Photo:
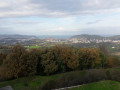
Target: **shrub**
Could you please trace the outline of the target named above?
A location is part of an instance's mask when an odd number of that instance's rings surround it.
[[[107,79],[109,80],[113,79],[112,78],[111,74],[109,70],[106,71]]]
[[[111,73],[112,80],[119,81],[120,83],[120,71],[114,70],[113,70],[109,73]]]
[[[70,72],[72,73],[62,75],[61,77],[54,81],[50,81],[43,85],[43,88],[46,88],[46,90],[49,90],[50,87],[50,90],[52,89],[59,88],[67,87],[72,86],[84,84],[98,81],[107,79],[106,72],[102,70],[93,69],[91,70],[87,70],[85,74],[83,74],[79,72]]]
[[[53,80],[51,80],[46,83],[46,84],[42,86],[43,87],[39,89],[41,90],[53,90],[51,89],[55,88],[56,82]]]
[[[85,82],[83,83],[89,83],[98,81],[107,79],[106,72],[104,70],[100,69],[90,69],[92,70],[87,70],[86,73],[85,78]]]
[[[0,81],[4,81],[9,79],[9,76],[8,78],[6,71],[7,73],[7,68],[6,68],[2,66],[0,66]]]

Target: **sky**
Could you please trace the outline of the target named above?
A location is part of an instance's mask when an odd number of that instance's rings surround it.
[[[107,35],[119,35],[120,33],[120,0],[0,0],[0,34],[13,34],[32,35],[71,35],[88,34]]]

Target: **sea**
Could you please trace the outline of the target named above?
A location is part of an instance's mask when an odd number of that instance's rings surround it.
[[[41,39],[43,39],[47,37],[51,37],[57,39],[65,39],[70,38],[74,35],[38,35],[37,37]]]

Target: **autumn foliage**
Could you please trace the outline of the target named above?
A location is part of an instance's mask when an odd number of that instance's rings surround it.
[[[81,48],[81,49],[69,47],[64,45],[62,46],[57,46],[47,49],[49,48],[35,49],[30,50],[26,50],[20,45],[15,45],[12,49],[10,53],[8,55],[4,54],[0,54],[0,62],[1,68],[0,66],[0,71],[2,71],[6,77],[7,78],[11,79],[12,78],[16,78],[20,77],[33,75],[37,74],[42,75],[49,75],[57,73],[61,73],[63,72],[79,70],[90,69],[100,68],[111,67],[113,66],[113,62],[112,62],[111,58],[107,58],[103,52],[100,49],[96,48]],[[0,74],[2,78],[2,74],[0,72]]]

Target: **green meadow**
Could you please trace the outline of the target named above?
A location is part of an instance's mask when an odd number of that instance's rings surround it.
[[[113,81],[109,80],[105,81],[104,81],[92,83],[88,84],[78,87],[70,89],[67,90],[120,90],[120,82]]]

